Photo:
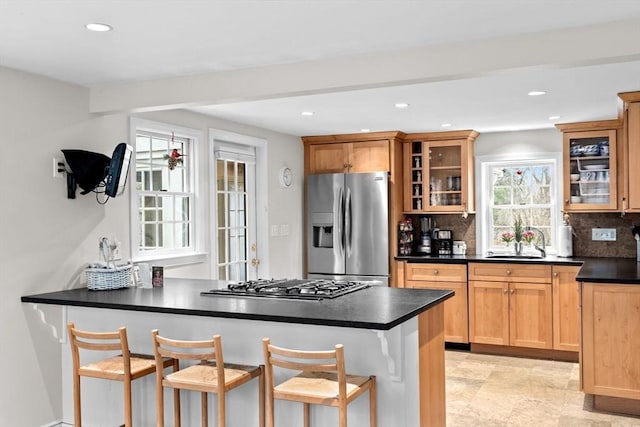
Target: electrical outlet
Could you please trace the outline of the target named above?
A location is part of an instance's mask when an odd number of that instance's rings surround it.
[[[56,178],[64,178],[65,164],[62,158],[54,157],[53,158],[53,177]]]
[[[280,235],[283,236],[288,236],[289,234],[289,225],[287,224],[281,224],[280,227]]]
[[[616,228],[592,228],[592,241],[616,241]]]
[[[279,236],[279,226],[277,225],[272,225],[271,228],[271,236],[274,237]]]

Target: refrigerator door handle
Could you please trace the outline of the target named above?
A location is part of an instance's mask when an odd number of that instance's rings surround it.
[[[345,250],[344,245],[344,220],[345,222],[344,213],[344,191],[343,187],[340,187],[335,198],[334,207],[335,212],[334,213],[335,220],[337,227],[336,233],[334,233],[334,240],[338,240],[337,245],[340,255],[343,255]]]
[[[351,220],[352,222],[351,211],[351,189],[347,186],[346,191],[345,214],[344,213],[345,221],[345,238],[346,256],[349,257],[351,256],[352,248],[352,227]]]

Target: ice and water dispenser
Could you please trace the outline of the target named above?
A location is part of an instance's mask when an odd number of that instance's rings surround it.
[[[312,246],[318,248],[333,248],[333,234],[334,232],[333,213],[311,213],[312,230],[313,234],[312,239]]]

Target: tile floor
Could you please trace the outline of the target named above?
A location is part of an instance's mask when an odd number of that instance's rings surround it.
[[[514,427],[518,426],[551,427],[600,427],[633,426],[640,427],[640,418],[596,412],[592,409],[592,403],[588,396],[579,391],[579,371],[576,363],[475,354],[463,351],[446,350],[447,427]]]

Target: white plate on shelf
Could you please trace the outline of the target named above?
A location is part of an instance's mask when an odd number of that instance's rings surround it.
[[[609,201],[609,197],[607,196],[583,196],[582,198],[582,202],[588,204],[599,204],[608,203]]]
[[[605,170],[609,169],[609,166],[606,164],[593,164],[589,165],[582,165],[582,168],[586,170]]]

